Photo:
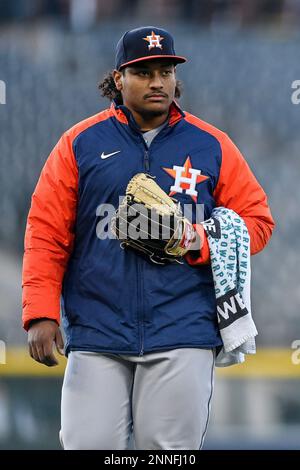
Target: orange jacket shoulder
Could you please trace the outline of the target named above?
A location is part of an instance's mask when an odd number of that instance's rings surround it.
[[[67,130],[64,134],[67,137],[73,142],[79,134],[83,132],[94,125],[100,122],[108,119],[112,117],[113,115],[112,111],[108,108],[79,122]]]
[[[185,120],[190,123],[194,125],[200,129],[210,134],[216,138],[219,142],[221,145],[225,142],[228,137],[226,133],[217,128],[210,124],[191,114],[185,111]]]

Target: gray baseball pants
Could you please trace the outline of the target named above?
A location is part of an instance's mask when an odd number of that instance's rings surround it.
[[[111,449],[118,450],[127,449],[130,436],[133,431],[134,449],[140,450],[159,449],[185,449],[199,450],[202,446],[208,424],[214,377],[215,349],[180,348],[166,351],[146,354],[142,356],[132,356],[103,353],[72,351],[69,355],[62,390],[60,439],[64,449]]]

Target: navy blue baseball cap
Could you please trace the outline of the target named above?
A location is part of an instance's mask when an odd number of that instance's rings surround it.
[[[117,44],[116,49],[115,68],[118,70],[135,63],[147,60],[162,58],[172,59],[175,64],[186,62],[186,58],[175,54],[173,37],[167,30],[153,26],[145,26],[125,32]]]

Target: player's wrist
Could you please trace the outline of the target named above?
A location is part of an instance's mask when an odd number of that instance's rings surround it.
[[[195,230],[191,222],[190,222],[185,218],[183,218],[181,224],[178,224],[177,231],[166,246],[165,249],[166,253],[172,256],[183,256],[190,250],[194,243],[197,235]]]
[[[190,249],[189,251],[193,253],[195,252],[199,253],[201,250],[204,244],[206,236],[205,233],[204,229],[202,224],[193,224],[193,226],[195,233],[195,237],[192,244],[191,243]]]
[[[50,321],[55,323],[59,326],[57,321],[54,319],[46,317],[39,317],[41,318],[36,318],[30,321],[28,325],[28,330],[34,325],[38,323],[46,321]]]

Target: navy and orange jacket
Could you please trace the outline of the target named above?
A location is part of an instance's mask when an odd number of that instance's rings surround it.
[[[157,265],[130,250],[121,250],[119,240],[97,236],[98,225],[102,217],[97,209],[102,204],[112,204],[116,209],[130,179],[136,173],[145,172],[155,176],[158,184],[182,204],[204,204],[204,219],[209,218],[214,206],[223,206],[234,210],[244,219],[250,235],[252,255],[262,250],[270,238],[274,225],[265,194],[239,151],[226,134],[192,115],[182,111],[174,101],[170,109],[169,122],[154,139],[148,149],[131,113],[125,106],[112,104],[110,108],[79,123],[63,134],[46,161],[33,195],[26,228],[23,267],[23,325],[27,331],[31,320],[47,317],[60,323],[61,312],[66,336],[66,354],[71,350],[82,350],[136,355],[154,351],[185,347],[209,348],[222,345],[217,324],[215,295],[207,242],[201,225],[192,220],[204,241],[201,251],[186,254],[183,264]],[[201,171],[201,176],[197,176],[196,196],[189,196],[187,179],[179,184],[183,191],[174,193],[170,188],[174,185],[176,166],[185,167],[181,175],[190,178],[190,167]],[[103,154],[118,152],[106,159],[99,158]]]

